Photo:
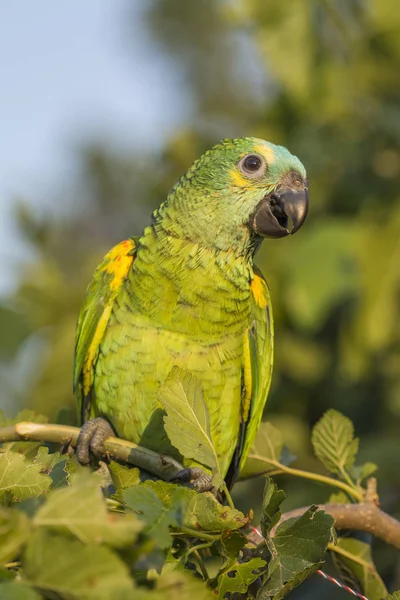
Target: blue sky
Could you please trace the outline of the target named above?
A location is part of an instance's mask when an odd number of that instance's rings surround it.
[[[52,0],[37,0],[33,2],[14,0],[0,4],[0,233],[1,240],[0,294],[10,291],[15,283],[15,274],[26,250],[21,248],[12,220],[12,206],[18,196],[38,205],[44,205],[52,187],[63,182],[67,185],[74,168],[74,148],[82,141],[93,138],[110,140],[115,145],[129,146],[139,144],[153,147],[184,118],[187,106],[183,98],[180,76],[143,31],[142,15],[145,0],[94,0],[59,2]],[[48,205],[49,210],[58,209]]]

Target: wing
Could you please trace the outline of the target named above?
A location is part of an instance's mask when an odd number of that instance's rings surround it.
[[[74,388],[78,401],[80,418],[83,423],[89,417],[90,409],[90,400],[94,377],[94,369],[102,340],[110,317],[114,301],[126,278],[136,253],[136,243],[134,239],[128,239],[118,244],[108,252],[98,266],[88,287],[85,300],[78,319],[75,345]]]
[[[245,463],[259,427],[270,386],[272,376],[273,360],[273,322],[271,300],[267,284],[260,271],[254,267],[254,276],[251,286],[251,327],[245,331],[244,344],[244,355],[242,377],[242,424],[236,449],[225,481],[230,489]]]

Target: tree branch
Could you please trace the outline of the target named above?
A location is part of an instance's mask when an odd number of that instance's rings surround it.
[[[367,532],[400,550],[400,522],[383,511],[376,504],[376,490],[375,479],[371,478],[368,483],[368,487],[366,497],[368,501],[355,504],[323,504],[317,506],[333,516],[337,530],[355,530]],[[166,481],[172,480],[183,467],[179,462],[166,455],[162,455],[130,442],[114,437],[109,437],[104,444],[106,455],[143,469]],[[76,427],[51,424],[42,424],[30,422],[21,422],[16,424],[0,429],[0,443],[9,443],[22,441],[33,442],[44,442],[57,443],[61,445],[70,444],[74,449],[76,445],[80,429]],[[282,514],[279,522],[271,532],[271,537],[275,534],[277,527],[287,519],[299,517],[308,509],[304,507]]]
[[[355,530],[369,533],[400,550],[400,522],[380,509],[372,502],[364,502],[357,504],[325,504],[317,505],[319,509],[331,514],[335,521],[335,527],[339,530]],[[308,507],[303,507],[282,514],[279,522],[271,531],[271,537],[275,534],[277,527],[286,520],[299,517],[306,511]]]
[[[166,481],[172,480],[183,467],[179,462],[167,455],[162,455],[130,442],[114,437],[109,437],[104,443],[105,455],[141,468]],[[37,441],[55,443],[62,445],[70,444],[75,449],[80,429],[76,427],[52,424],[43,424],[31,422],[21,422],[16,424],[0,429],[0,443],[6,443],[22,441],[33,442]]]

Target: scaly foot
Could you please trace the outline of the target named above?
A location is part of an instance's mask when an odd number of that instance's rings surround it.
[[[87,421],[82,427],[77,441],[76,452],[78,460],[81,464],[86,465],[90,463],[90,456],[91,454],[98,458],[104,455],[104,443],[107,438],[116,435],[108,421],[100,417]]]
[[[204,472],[200,467],[192,467],[190,468],[186,468],[180,471],[172,481],[173,483],[177,483],[191,488],[199,492],[203,492],[210,491],[216,496],[216,490],[212,483],[212,477]]]

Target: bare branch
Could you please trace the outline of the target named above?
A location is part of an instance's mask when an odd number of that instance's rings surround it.
[[[355,530],[367,532],[400,550],[400,522],[383,511],[375,504],[376,498],[376,481],[373,477],[369,479],[368,486],[368,492],[367,496],[370,501],[356,504],[332,504],[318,505],[318,508],[325,511],[333,516],[336,528],[340,530]],[[179,471],[183,468],[181,464],[167,455],[162,455],[130,442],[110,436],[105,443],[106,455],[121,461],[141,468],[166,481],[173,479]],[[61,445],[69,444],[75,448],[80,429],[76,427],[51,424],[43,424],[27,422],[20,423],[0,429],[0,443],[9,443],[21,441],[35,441],[57,443]],[[301,516],[308,508],[304,507],[283,514],[278,524],[270,533],[274,536],[277,526],[288,519]]]
[[[109,437],[104,444],[106,456],[114,458],[118,460],[141,468],[166,481],[172,480],[183,467],[179,462],[167,455],[162,455],[130,442],[114,437]],[[62,445],[69,444],[75,449],[80,429],[76,427],[53,424],[42,424],[30,422],[21,422],[14,425],[0,429],[0,443],[7,443],[21,441],[34,441],[56,443]]]
[[[325,504],[317,505],[319,509],[331,514],[335,521],[335,527],[339,530],[355,530],[369,533],[400,550],[400,522],[380,509],[372,502],[364,502],[356,504]],[[300,517],[309,507],[303,507],[282,514],[280,521],[271,531],[271,535],[274,535],[278,526],[288,519]]]

